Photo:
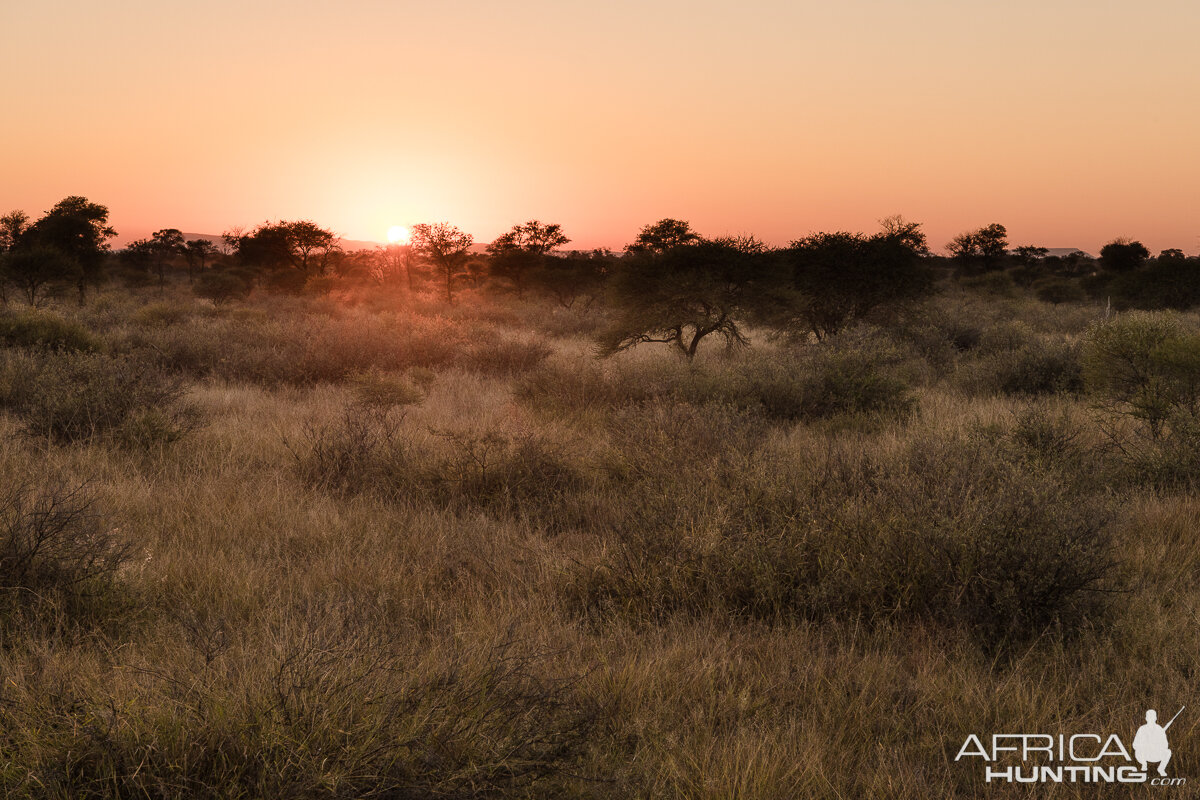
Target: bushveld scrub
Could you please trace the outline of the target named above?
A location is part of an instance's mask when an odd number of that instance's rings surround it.
[[[533,408],[564,415],[590,408],[613,408],[633,404],[682,402],[698,405],[710,403],[726,404],[753,411],[779,421],[816,420],[845,415],[901,416],[916,407],[904,371],[904,359],[897,349],[871,342],[846,344],[826,343],[798,352],[753,353],[716,365],[685,365],[681,363],[649,367],[643,362],[599,364],[582,360],[569,365],[554,364],[528,374],[517,382],[517,396]]]
[[[81,324],[46,311],[29,310],[0,313],[0,344],[6,347],[33,347],[67,351],[92,351],[98,349],[98,340]]]
[[[1112,444],[1123,458],[1126,479],[1163,487],[1196,485],[1200,460],[1200,335],[1177,315],[1166,312],[1133,312],[1094,324],[1086,335],[1083,366],[1089,393],[1102,417],[1101,424]]]
[[[172,442],[193,429],[199,420],[194,409],[184,401],[185,389],[180,382],[160,372],[150,363],[131,356],[109,356],[101,354],[60,354],[10,350],[0,354],[0,405],[13,410],[20,416],[29,435],[61,442],[75,442],[104,436],[134,446]]]
[[[981,443],[933,437],[917,439],[897,453],[878,456],[837,446],[796,459],[756,448],[697,474],[678,463],[673,481],[654,480],[637,493],[655,500],[598,526],[613,541],[603,557],[572,578],[566,590],[586,613],[631,615],[636,619],[664,620],[679,612],[779,619],[927,619],[968,627],[993,644],[1041,634],[1051,627],[1067,633],[1103,615],[1113,592],[1119,590],[1105,505],[1031,461],[1007,458]],[[741,475],[733,492],[715,491],[727,472]]]
[[[592,336],[613,321],[605,305],[455,292],[453,306],[423,293],[342,288],[335,279],[320,298],[253,293],[211,305],[182,285],[104,291],[85,305],[0,315],[0,398],[0,793],[20,797],[277,797],[590,798],[973,797],[989,793],[980,771],[952,760],[967,733],[1116,731],[1128,739],[1145,708],[1180,704],[1194,691],[1200,600],[1198,453],[1192,399],[1194,315],[1107,318],[1101,305],[1042,302],[1028,286],[988,295],[952,284],[940,295],[812,342],[778,340],[746,319],[744,349],[704,338],[692,360],[655,345],[597,360]],[[1172,728],[1173,770],[1189,777],[1198,763],[1190,734]],[[1083,785],[1054,787],[1053,797],[1093,797]]]
[[[516,374],[534,367],[551,352],[545,344],[529,336],[511,336],[484,322],[470,327],[453,325],[439,317],[421,317],[408,314],[367,314],[334,310],[328,315],[313,316],[294,313],[268,320],[245,315],[226,315],[191,319],[184,323],[138,331],[131,335],[132,346],[154,353],[164,367],[194,377],[214,376],[232,380],[253,382],[268,386],[345,380],[349,375],[375,368],[392,371],[416,368],[435,369],[456,366],[494,374]]]
[[[21,635],[20,619],[31,616],[60,629],[95,615],[103,606],[104,596],[114,591],[118,569],[129,557],[131,548],[101,511],[94,489],[86,483],[71,483],[63,476],[43,475],[38,482],[8,474],[0,494],[0,636],[9,637]]]

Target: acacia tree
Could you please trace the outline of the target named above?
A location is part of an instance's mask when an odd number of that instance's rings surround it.
[[[754,285],[762,276],[761,268],[766,249],[754,239],[696,239],[689,236],[663,243],[663,249],[646,248],[634,251],[623,260],[611,284],[612,303],[619,311],[612,323],[599,337],[600,354],[605,356],[626,350],[639,344],[656,342],[670,344],[689,361],[694,360],[701,341],[714,334],[729,346],[746,345],[743,326],[753,313],[761,291]]]
[[[117,253],[117,257],[120,263],[137,275],[137,280],[139,284],[151,273],[155,255],[153,243],[148,239],[139,239],[127,244],[125,248]]]
[[[184,248],[184,238],[182,232],[177,229],[171,228],[155,231],[146,246],[150,261],[157,275],[160,289],[165,285],[165,269]]]
[[[1102,247],[1100,251],[1100,264],[1106,270],[1114,272],[1131,272],[1144,265],[1150,254],[1149,250],[1140,242],[1126,238],[1117,238]]]
[[[542,266],[547,254],[570,241],[562,232],[560,224],[543,224],[536,220],[531,220],[523,224],[514,225],[511,230],[501,235],[486,248],[491,258],[491,271],[493,275],[506,279],[512,284],[519,297],[523,297],[529,274],[535,272]]]
[[[189,281],[192,282],[195,273],[204,271],[207,261],[216,255],[218,248],[213,242],[203,239],[187,240],[181,251],[187,264]]]
[[[321,228],[311,221],[303,220],[286,222],[264,223],[248,234],[227,233],[224,238],[235,248],[238,259],[246,266],[273,271],[292,269],[301,283],[305,283],[312,274],[323,275],[327,268],[331,254],[336,250],[337,238],[331,231]]]
[[[15,210],[0,217],[0,253],[16,248],[29,226],[29,217],[23,210]]]
[[[603,288],[606,277],[615,272],[616,256],[610,251],[599,249],[586,253],[573,253],[563,257],[547,258],[538,276],[538,286],[549,294],[565,309],[571,309],[580,298],[586,298],[585,307],[590,305]]]
[[[283,223],[286,227],[290,259],[293,265],[307,277],[311,269],[321,276],[325,274],[331,253],[336,249],[337,238],[331,231],[321,228],[311,221],[303,220],[289,223]]]
[[[372,277],[383,285],[401,281],[411,295],[415,291],[419,257],[410,240],[408,244],[392,243],[379,250],[371,271]]]
[[[915,254],[919,256],[930,256],[927,237],[922,228],[921,223],[909,221],[901,215],[897,214],[879,220],[882,235],[906,247]]]
[[[55,293],[77,280],[80,270],[78,263],[56,248],[38,244],[19,248],[4,254],[3,263],[4,278],[22,294],[31,306],[36,308]]]
[[[664,253],[676,247],[700,242],[702,237],[692,229],[687,221],[665,218],[655,223],[644,226],[632,243],[626,246],[626,251],[630,253]]]
[[[818,233],[794,242],[778,254],[780,274],[764,301],[763,322],[791,334],[812,334],[819,341],[836,334],[852,321],[864,318],[874,310],[887,304],[917,297],[927,292],[933,285],[933,275],[922,258],[923,237],[917,229],[899,230],[885,226],[884,232],[871,236],[849,232]]]
[[[412,246],[420,259],[431,266],[443,281],[447,303],[453,303],[453,283],[464,274],[466,264],[470,256],[470,250],[474,240],[471,235],[446,222],[430,224],[421,223],[413,226],[411,233]]]
[[[0,304],[7,304],[8,300],[7,290],[10,279],[4,254],[17,246],[28,227],[29,217],[24,211],[15,210],[0,217]]]
[[[79,302],[84,303],[87,285],[96,285],[101,281],[103,265],[109,248],[108,240],[116,235],[116,231],[107,224],[109,211],[105,206],[93,203],[80,196],[71,196],[60,201],[21,236],[21,243],[49,248],[57,251],[77,268],[75,280]]]
[[[994,223],[972,231],[964,232],[954,237],[946,246],[952,257],[966,270],[989,271],[1001,267],[1008,245],[1006,227],[1000,224]]]

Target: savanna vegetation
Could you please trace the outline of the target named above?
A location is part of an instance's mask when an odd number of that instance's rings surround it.
[[[677,219],[646,226],[623,254],[567,252],[564,230],[531,220],[485,247],[447,223],[417,226],[411,244],[347,253],[314,222],[278,222],[189,242],[173,228],[113,253],[104,206],[70,197],[35,223],[17,211],[0,220],[0,681],[0,787],[11,797],[749,798],[978,796],[996,789],[953,757],[970,732],[1131,732],[1146,707],[1172,708],[1189,697],[1199,665],[1200,323],[1198,260],[1117,240],[1094,259],[1010,247],[999,224],[955,237],[948,260],[931,256],[918,225],[892,217],[876,233],[814,233],[778,249],[749,238],[708,239]],[[1191,743],[1173,730],[1173,772],[1187,776],[1198,762]],[[1013,796],[1094,796],[1095,786],[1014,787]]]

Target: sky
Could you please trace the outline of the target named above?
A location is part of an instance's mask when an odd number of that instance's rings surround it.
[[[560,223],[577,248],[623,247],[643,225],[665,217],[686,219],[705,235],[751,234],[776,245],[822,230],[877,230],[877,220],[896,213],[923,223],[935,249],[962,231],[999,221],[1013,243],[1091,250],[1120,235],[1139,239],[1156,252],[1169,246],[1200,253],[1200,3],[1195,0],[822,0],[652,0],[467,2],[209,0],[204,4],[154,0],[0,0],[0,69],[7,79],[0,103],[0,213],[20,207],[36,218],[65,195],[83,195],[107,206],[123,241],[166,227],[207,234],[276,219],[310,219],[348,238],[384,241],[389,226],[446,220],[486,242],[528,218]]]

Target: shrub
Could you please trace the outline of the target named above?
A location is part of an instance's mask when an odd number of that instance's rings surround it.
[[[1054,413],[1051,408],[1043,405],[1033,404],[1019,411],[1009,436],[1019,455],[1042,464],[1063,465],[1067,475],[1079,475],[1085,471],[1081,464],[1089,456],[1089,448],[1083,443],[1083,430],[1069,416],[1065,407]]]
[[[186,306],[178,304],[163,302],[150,303],[139,308],[131,314],[130,319],[134,324],[151,327],[175,325],[185,320],[191,315],[190,309]]]
[[[1114,412],[1144,423],[1153,439],[1166,433],[1168,421],[1173,418],[1195,418],[1200,409],[1200,334],[1184,330],[1176,316],[1160,312],[1134,312],[1091,327],[1087,335],[1083,358],[1084,378],[1088,389]]]
[[[1014,350],[997,352],[983,357],[980,362],[965,371],[962,380],[972,390],[982,392],[995,392],[1011,395],[1047,395],[1082,392],[1083,382],[1078,347],[1066,342],[1052,342],[1036,339]]]
[[[582,359],[570,364],[545,364],[522,376],[515,382],[514,393],[517,399],[540,411],[568,415],[643,403],[663,398],[673,393],[689,370],[686,365],[676,362],[654,365]]]
[[[475,507],[493,507],[536,514],[567,491],[580,485],[582,479],[567,461],[562,451],[544,439],[530,434],[512,436],[491,432],[476,434],[453,431],[434,431],[451,446],[451,454],[433,465],[432,487],[444,502],[454,503],[463,502]]]
[[[973,308],[930,303],[895,328],[894,334],[898,340],[906,343],[930,365],[936,373],[942,375],[949,374],[956,366],[960,355],[980,347],[984,339],[985,329]]]
[[[915,404],[907,383],[898,376],[899,355],[896,351],[867,342],[851,344],[831,343],[806,349],[796,356],[754,358],[716,370],[694,372],[683,385],[680,395],[693,402],[724,402],[743,408],[757,409],[773,420],[810,421],[848,415],[876,415],[899,416],[911,411]]]
[[[51,312],[31,310],[0,314],[0,344],[10,347],[40,347],[64,351],[94,351],[100,349],[99,341],[80,323],[67,320]]]
[[[386,372],[401,372],[415,368],[432,369],[456,366],[492,374],[514,374],[531,369],[545,358],[551,349],[544,343],[501,336],[490,326],[449,325],[446,319],[393,314],[346,313],[335,306],[324,309],[312,300],[305,314],[282,310],[275,319],[243,313],[192,319],[183,325],[137,331],[132,342],[156,353],[164,367],[199,376],[215,375],[231,380],[244,380],[270,386],[281,383],[306,384],[322,381],[338,382],[373,368]]]
[[[495,338],[472,342],[464,351],[457,361],[464,368],[486,374],[501,375],[515,375],[530,371],[536,367],[552,353],[554,349],[542,341]]]
[[[1029,325],[1019,320],[1005,320],[992,325],[983,331],[977,343],[978,352],[984,355],[1018,350],[1035,341],[1036,335]]]
[[[23,419],[28,434],[61,442],[83,441],[102,435],[132,445],[148,445],[174,441],[194,428],[198,420],[195,410],[182,401],[186,391],[180,382],[165,375],[154,366],[134,357],[87,354],[36,355],[27,353],[13,353],[0,362],[0,404],[16,411]]]
[[[28,481],[7,481],[0,489],[0,595],[5,619],[19,609],[41,606],[82,613],[86,611],[86,597],[111,589],[119,567],[128,557],[129,549],[98,511],[94,492],[88,483],[70,484],[58,478],[39,484]]]
[[[193,291],[197,296],[211,301],[215,306],[220,306],[231,301],[245,298],[250,293],[251,283],[246,278],[232,271],[212,269],[202,272],[196,279],[193,285]]]
[[[1012,277],[1006,272],[990,272],[979,275],[963,278],[961,282],[963,286],[979,291],[994,295],[1005,297],[1013,297],[1016,293],[1016,284]]]
[[[517,384],[516,397],[539,409],[567,413],[650,403],[719,404],[757,412],[775,420],[810,421],[846,415],[874,415],[897,416],[907,413],[916,405],[906,381],[899,376],[899,352],[867,343],[852,345],[817,344],[796,354],[754,355],[724,363],[697,365],[676,364],[610,366],[582,363],[569,368],[558,366],[536,370]]]
[[[1134,485],[1147,485],[1166,490],[1194,490],[1200,483],[1200,426],[1191,415],[1182,415],[1169,420],[1169,434],[1156,439],[1141,437],[1123,437],[1116,431],[1109,432],[1117,444],[1117,450],[1122,457],[1121,470],[1116,476]]]
[[[916,405],[907,384],[888,369],[888,356],[876,352],[849,349],[833,351],[814,359],[813,368],[805,380],[798,405],[792,408],[786,398],[778,396],[764,396],[764,405],[771,416],[789,418],[793,412],[798,419],[815,419],[844,414],[883,414],[897,416],[907,413]]]
[[[336,423],[307,427],[298,446],[288,445],[295,459],[301,479],[310,486],[344,496],[369,493],[392,502],[421,500],[471,508],[492,508],[504,511],[537,513],[541,505],[550,505],[557,496],[581,483],[580,475],[570,466],[562,452],[538,436],[437,430],[431,432],[447,445],[446,451],[420,447],[403,436],[402,417],[387,411],[348,409]]]
[[[1086,299],[1087,295],[1083,288],[1077,282],[1062,278],[1045,278],[1034,283],[1033,287],[1037,297],[1042,301],[1056,305],[1069,302],[1081,302]]]
[[[368,409],[383,410],[420,403],[424,398],[424,393],[409,376],[385,373],[380,370],[373,368],[351,376],[349,381],[354,392],[357,404]]]
[[[6,757],[20,766],[0,775],[7,794],[63,797],[332,797],[431,798],[576,797],[587,787],[585,759],[597,727],[606,720],[606,708],[579,689],[577,677],[546,666],[549,659],[520,643],[447,647],[425,656],[383,636],[355,634],[343,619],[343,627],[306,625],[300,632],[280,632],[278,645],[256,661],[223,654],[200,669],[186,661],[138,665],[136,692],[126,703],[89,695],[68,685],[0,706],[0,723],[6,731]],[[46,685],[53,679],[34,674],[29,682]]]
[[[935,438],[916,441],[895,455],[833,448],[808,468],[753,452],[742,464],[738,492],[725,491],[718,505],[711,487],[688,488],[684,483],[622,486],[622,497],[638,497],[624,516],[611,519],[610,545],[593,563],[582,565],[568,577],[563,589],[575,607],[587,614],[615,614],[644,621],[664,621],[677,614],[717,614],[776,619],[923,619],[971,629],[989,646],[1035,637],[1052,627],[1068,634],[1092,623],[1119,581],[1107,528],[1111,513],[1078,485],[1028,461],[1011,459],[979,441]]]
[[[365,492],[374,492],[388,499],[399,499],[418,486],[419,478],[412,453],[400,435],[400,418],[393,414],[390,406],[366,413],[348,408],[335,423],[306,426],[297,447],[284,440],[293,457],[300,477],[307,485],[342,496],[349,496]]]

